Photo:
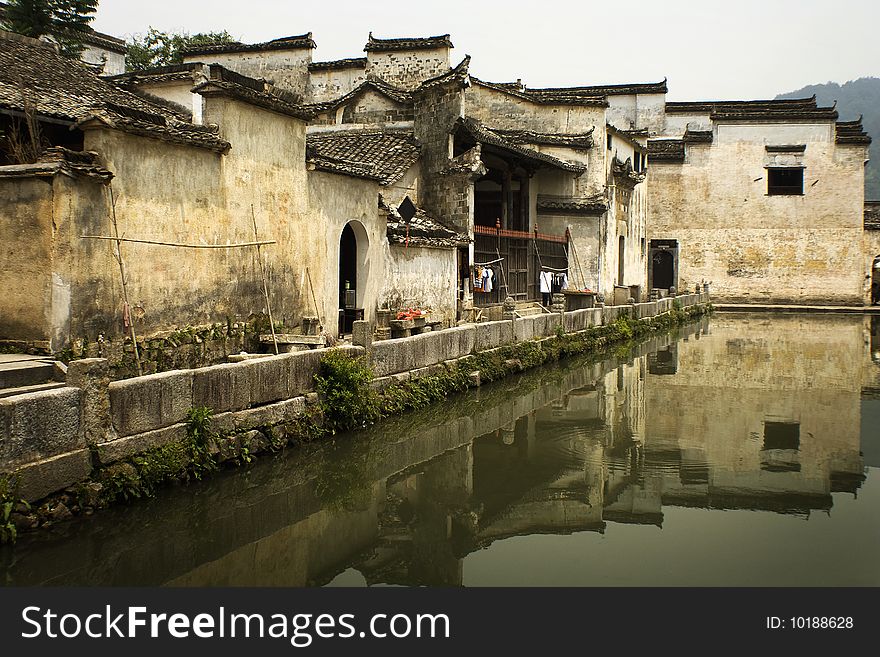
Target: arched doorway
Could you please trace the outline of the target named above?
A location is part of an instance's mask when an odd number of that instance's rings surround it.
[[[364,296],[368,271],[367,256],[368,241],[366,230],[360,222],[352,221],[343,228],[340,238],[339,249],[338,303],[339,313],[339,334],[351,332],[352,324],[355,320],[364,318]]]
[[[658,250],[653,254],[652,261],[652,288],[668,289],[674,286],[674,257],[671,251],[664,250]]]

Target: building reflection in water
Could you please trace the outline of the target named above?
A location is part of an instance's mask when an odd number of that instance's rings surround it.
[[[449,404],[383,424],[365,435],[292,453],[200,486],[169,492],[151,503],[101,514],[92,524],[72,525],[65,537],[27,540],[4,556],[6,581],[11,584],[316,585],[330,582],[348,584],[461,585],[464,561],[470,554],[511,537],[582,532],[613,533],[623,524],[664,528],[664,512],[674,507],[767,511],[803,517],[833,508],[833,493],[859,494],[867,467],[860,448],[862,400],[880,390],[880,367],[871,360],[877,349],[877,322],[857,316],[716,316],[669,336],[661,336],[607,361],[570,363],[490,385]]]

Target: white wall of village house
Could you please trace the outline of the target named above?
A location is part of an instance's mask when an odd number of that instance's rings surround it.
[[[652,133],[661,133],[664,128],[666,94],[614,94],[608,96],[607,121],[616,127],[623,130],[636,129],[646,129]]]
[[[605,123],[605,108],[600,106],[584,105],[543,105],[474,83],[465,90],[465,115],[478,119],[491,128],[511,130],[529,130],[540,133],[585,133],[597,125],[597,133]]]
[[[387,250],[386,225],[384,214],[380,215],[377,205],[378,186],[375,181],[359,179],[320,171],[309,171],[308,186],[311,208],[307,224],[302,226],[297,237],[299,244],[292,256],[296,265],[303,291],[307,292],[306,266],[309,271],[322,314],[320,319],[326,328],[331,331],[337,326],[339,303],[339,271],[340,241],[344,227],[352,221],[358,245],[357,282],[357,306],[364,309],[364,319],[374,321],[384,274]],[[310,301],[306,315],[313,315],[314,304]]]
[[[310,77],[309,102],[324,102],[336,99],[348,93],[366,80],[366,71],[364,67],[358,66],[354,67],[325,70],[310,71]]]
[[[125,73],[126,69],[125,64],[125,54],[111,51],[95,46],[86,44],[79,58],[84,62],[90,64],[104,66],[100,73],[103,75],[116,75]]]
[[[249,77],[271,81],[276,86],[292,93],[303,99],[307,98],[309,87],[309,76],[308,65],[312,60],[312,50],[307,47],[287,50],[252,51],[235,53],[201,53],[184,57],[184,63],[201,62],[208,64],[219,64],[233,71]]]
[[[408,89],[415,89],[423,80],[442,74],[450,69],[450,50],[447,46],[433,49],[381,51],[367,51],[367,57],[368,63],[367,70],[370,75],[377,77],[393,85]]]
[[[147,81],[138,85],[138,90],[177,104],[193,114],[193,123],[201,123],[203,99],[199,94],[194,94],[191,90],[194,85],[192,78],[161,83],[155,83]]]
[[[456,319],[458,288],[457,250],[453,248],[429,248],[386,242],[385,269],[381,280],[382,286],[379,296],[379,306],[387,305],[390,309],[414,308],[431,311],[431,318],[442,320],[445,325],[454,325]]]
[[[679,289],[689,289],[704,280],[712,283],[713,298],[724,301],[861,304],[866,294],[863,248],[863,164],[867,154],[864,145],[835,145],[833,124],[827,123],[751,124],[717,123],[714,144],[688,144],[685,164],[651,162],[651,208],[650,239],[677,239],[679,243]],[[774,162],[764,144],[807,144],[801,161],[805,168],[803,196],[767,196],[766,165]]]

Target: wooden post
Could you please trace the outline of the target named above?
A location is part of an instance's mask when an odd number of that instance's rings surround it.
[[[116,251],[115,256],[119,265],[123,292],[124,308],[124,312],[128,318],[130,336],[132,340],[137,369],[139,376],[144,375],[140,358],[133,318],[131,312],[127,289],[127,278],[121,248],[121,241],[119,234],[115,209],[116,201],[113,191],[112,186],[108,185],[109,192],[111,203],[111,218],[116,244]]]
[[[270,324],[270,328],[274,347],[274,351],[277,356],[279,352],[277,339],[274,327],[274,323],[271,311],[267,285],[267,280],[264,265],[262,259],[258,233],[253,204],[252,203],[251,208],[252,219],[256,243],[256,248],[261,274],[263,289],[267,312]]]
[[[310,275],[310,271],[308,267],[306,271],[312,298],[316,311],[316,315],[319,319],[320,325],[321,330],[323,330],[323,322],[316,299],[312,282]]]

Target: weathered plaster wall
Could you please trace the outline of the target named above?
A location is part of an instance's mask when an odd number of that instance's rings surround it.
[[[452,151],[452,137],[450,133],[457,120],[464,115],[464,92],[455,84],[444,84],[427,90],[417,95],[415,103],[414,135],[421,144],[421,167],[422,173],[421,202],[427,211],[445,221],[452,228],[473,238],[473,219],[474,199],[473,182],[468,172],[448,173]]]
[[[145,83],[138,86],[139,90],[175,103],[193,114],[194,118],[201,115],[202,96],[190,92],[194,85],[191,79],[161,83]]]
[[[125,54],[114,52],[86,44],[80,57],[83,62],[96,65],[103,64],[102,75],[118,75],[126,72],[125,59]]]
[[[457,307],[457,251],[453,248],[428,248],[390,244],[385,248],[389,251],[385,257],[385,268],[380,295],[380,304],[387,304],[391,309],[408,308],[432,309],[432,318],[441,319],[447,324],[455,323]]]
[[[646,449],[662,451],[679,450],[695,466],[710,463],[707,483],[690,487],[690,494],[722,493],[827,495],[829,503],[834,474],[860,477],[864,464],[860,455],[860,381],[851,374],[860,370],[863,353],[861,347],[862,317],[833,315],[819,323],[797,315],[738,317],[717,314],[697,341],[682,341],[676,344],[678,373],[665,375],[648,374],[646,382],[648,423],[652,430],[645,443]],[[799,422],[800,443],[797,450],[764,450],[764,422]],[[798,464],[798,470],[780,471],[763,464],[778,461]]]
[[[607,112],[607,119],[609,123],[623,130],[634,129],[646,129],[653,133],[660,133],[664,127],[666,94],[614,94],[607,97],[609,105]]]
[[[689,127],[693,130],[705,131],[713,128],[709,113],[676,113],[666,114],[663,128],[661,134],[667,137],[681,137]]]
[[[243,75],[255,78],[262,78],[273,82],[276,86],[292,93],[304,100],[309,96],[309,77],[308,64],[312,62],[312,50],[307,48],[288,50],[277,50],[257,52],[200,54],[184,58],[184,62],[203,62],[207,64],[219,64]]]
[[[518,130],[529,130],[541,133],[583,133],[598,125],[596,132],[600,132],[605,123],[605,108],[596,106],[568,105],[543,105],[474,83],[465,91],[465,110],[467,115],[479,119],[491,128]]]
[[[338,98],[350,92],[366,79],[366,69],[358,67],[341,69],[310,71],[309,102],[324,102]]]
[[[367,70],[369,74],[397,86],[409,89],[415,89],[422,81],[441,74],[450,69],[450,48],[443,47],[434,49],[409,51],[371,52],[367,53],[368,66]]]
[[[688,145],[686,163],[651,163],[651,218],[648,238],[678,239],[680,250],[679,287],[687,290],[703,280],[712,282],[713,297],[719,301],[836,304],[861,304],[865,294],[864,263],[862,247],[864,147],[835,145],[830,126],[788,124],[782,127],[767,124],[755,126],[724,125],[717,132],[716,142],[710,145]],[[805,167],[803,196],[767,196],[766,164],[770,162],[764,144],[807,144],[801,161]]]
[[[0,305],[0,337],[16,340],[49,341],[52,311],[52,280],[54,247],[53,232],[54,210],[54,191],[53,178],[20,177],[0,179],[0,196],[4,201],[4,210],[0,215],[0,232],[4,237],[0,246]]]
[[[342,109],[342,123],[358,123],[363,124],[396,122],[414,120],[412,106],[397,102],[378,92],[369,89],[361,93]]]
[[[300,285],[304,294],[309,294],[305,271],[307,267],[323,314],[321,319],[325,327],[332,331],[337,325],[339,302],[339,274],[340,240],[345,225],[352,222],[358,246],[357,279],[357,305],[364,309],[364,320],[373,321],[380,296],[387,254],[386,219],[378,210],[378,187],[377,182],[312,170],[308,176],[308,188],[311,207],[308,224],[300,227],[296,252],[289,255],[300,273]],[[309,296],[308,315],[314,314],[314,305]]]

